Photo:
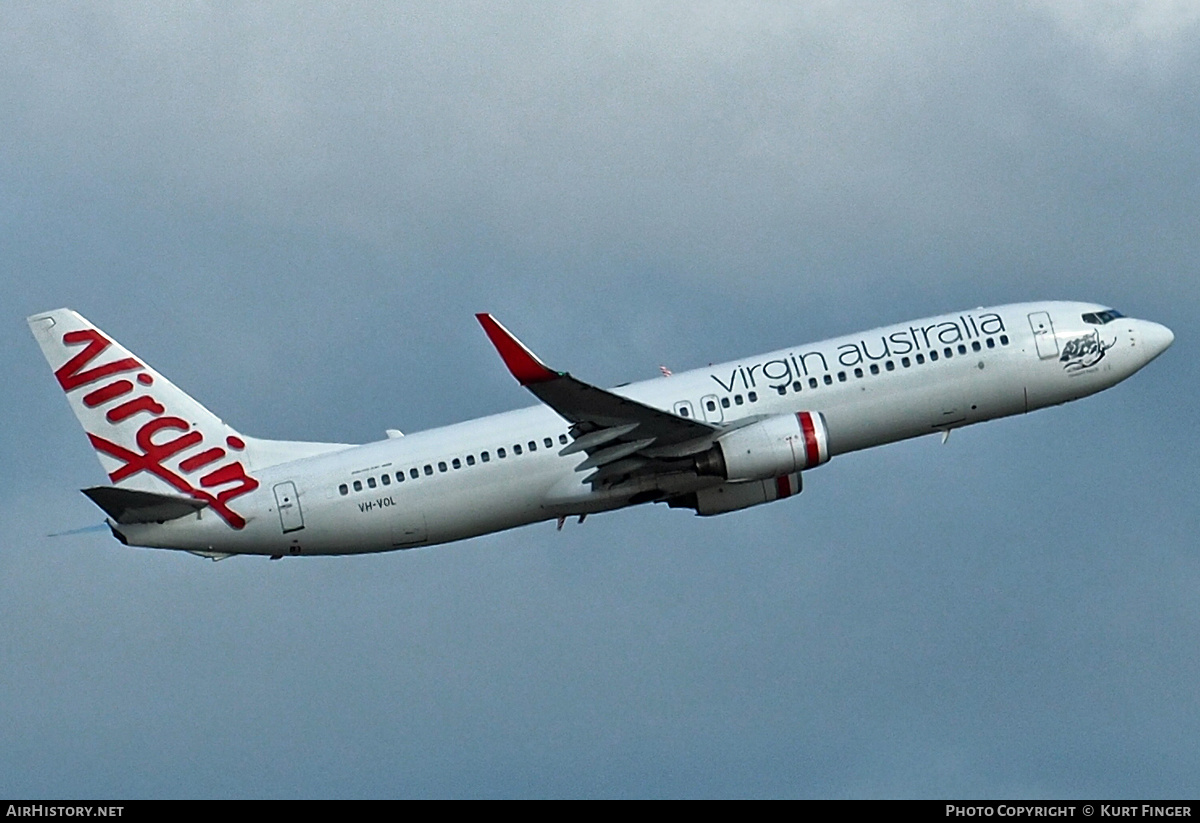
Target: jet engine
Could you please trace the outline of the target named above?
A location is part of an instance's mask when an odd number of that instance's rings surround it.
[[[738,510],[792,496],[802,491],[800,473],[792,473],[769,480],[759,480],[721,483],[720,485],[666,500],[670,508],[690,508],[702,516],[710,516]]]
[[[803,411],[795,414],[773,416],[750,425],[735,429],[717,439],[713,446],[694,458],[695,471],[701,475],[716,476],[731,481],[771,481],[827,462],[829,458],[828,433],[823,415],[818,412]]]

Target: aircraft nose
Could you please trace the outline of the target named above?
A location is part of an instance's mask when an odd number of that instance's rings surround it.
[[[1167,349],[1174,342],[1174,333],[1164,325],[1146,321],[1144,325],[1141,335],[1145,347],[1148,351],[1152,360]]]

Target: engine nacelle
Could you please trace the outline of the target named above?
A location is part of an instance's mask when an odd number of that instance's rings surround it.
[[[793,473],[768,480],[761,480],[724,483],[718,486],[698,491],[687,502],[700,516],[710,516],[747,508],[752,506],[775,501],[797,494],[802,490],[800,473]]]
[[[732,481],[771,481],[829,461],[828,433],[823,415],[818,412],[803,411],[795,414],[778,415],[732,431],[720,437],[710,449],[694,458],[697,474],[716,476]]]

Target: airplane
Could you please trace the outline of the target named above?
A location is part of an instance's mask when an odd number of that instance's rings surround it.
[[[387,439],[362,445],[264,440],[239,433],[76,312],[64,308],[28,317],[29,325],[110,481],[81,491],[102,510],[112,535],[124,545],[182,550],[217,561],[233,555],[293,556],[354,554],[433,546],[543,521],[558,521],[655,501],[710,517],[792,497],[801,491],[803,474],[842,454],[959,427],[1052,406],[1099,392],[1131,376],[1168,348],[1175,337],[1167,327],[1088,302],[1043,302],[1004,305],[927,318],[723,363],[606,390],[548,366],[488,313],[476,317],[512,376],[542,403],[536,406],[407,435],[389,429]]]

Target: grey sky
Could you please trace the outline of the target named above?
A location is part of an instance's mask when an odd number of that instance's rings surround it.
[[[1133,2],[694,4],[3,4],[0,10],[0,275],[5,283],[0,504],[9,537],[0,553],[0,796],[1195,796],[1200,763],[1200,620],[1195,418],[1200,108],[1200,12],[1193,3]],[[205,562],[186,555],[123,548],[105,534],[45,538],[102,519],[78,490],[103,476],[22,319],[63,304],[79,310],[242,431],[261,436],[362,442],[528,404],[470,315],[491,310],[553,365],[600,384],[611,384],[939,312],[1024,299],[1092,299],[1171,326],[1176,345],[1143,373],[1097,397],[1027,416],[836,459],[808,476],[801,498],[707,520],[652,506],[555,528],[549,523],[437,549],[360,558]]]

